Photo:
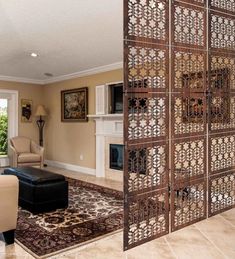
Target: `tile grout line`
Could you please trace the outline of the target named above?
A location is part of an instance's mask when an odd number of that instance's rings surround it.
[[[167,240],[166,237],[164,237],[165,241],[171,252],[176,259],[178,259],[178,257],[174,251],[170,244]]]
[[[197,230],[212,244],[216,249],[218,251],[225,257],[223,258],[227,258],[228,259],[228,258],[218,246],[217,248],[217,245],[208,237],[207,237],[205,233],[201,231],[199,227],[196,226],[196,224],[194,225]]]
[[[235,225],[221,215],[219,214],[218,216],[222,218],[224,221],[230,225],[235,228]]]

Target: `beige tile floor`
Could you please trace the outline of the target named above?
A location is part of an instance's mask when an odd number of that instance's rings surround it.
[[[122,251],[122,232],[117,233],[101,239],[84,246],[54,256],[49,258],[60,259],[172,259],[178,258],[181,259],[220,259],[224,258],[231,259],[235,259],[235,209],[233,209],[180,230],[125,252]],[[17,244],[6,246],[0,237],[0,259],[31,259],[34,258]],[[117,189],[118,190],[122,190],[122,183],[102,179],[98,179],[94,177],[81,174],[74,172],[69,172],[61,169],[49,168],[48,169],[65,175],[97,184]]]

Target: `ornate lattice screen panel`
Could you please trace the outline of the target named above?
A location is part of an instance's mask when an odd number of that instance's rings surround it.
[[[209,91],[209,104],[208,123],[209,129],[208,140],[208,163],[208,211],[208,215],[212,216],[223,211],[231,208],[235,206],[235,185],[234,176],[235,161],[234,157],[235,153],[234,147],[235,137],[235,53],[235,4],[233,0],[210,0],[208,32],[210,36],[209,47],[212,51],[210,57],[208,58],[210,70]]]
[[[226,13],[230,13],[234,15],[235,11],[235,4],[234,0],[211,0],[210,3],[209,2],[211,8],[215,10],[221,11]]]
[[[235,74],[235,5],[234,0],[176,0],[172,1],[164,0],[124,0],[124,130],[125,152],[124,181],[125,205],[124,220],[124,246],[125,250],[184,227],[231,208],[235,206]]]
[[[124,31],[125,35],[124,46],[124,82],[124,101],[125,155],[124,190],[125,194],[124,233],[124,249],[127,249],[168,233],[169,229],[169,193],[168,189],[169,177],[169,142],[168,140],[169,130],[169,49],[168,45],[169,39],[169,3],[165,0],[124,0],[125,8],[125,20]]]
[[[171,232],[206,218],[207,206],[206,198],[207,176],[206,172],[207,168],[206,152],[207,136],[207,112],[208,106],[206,93],[208,89],[207,83],[208,79],[208,74],[207,59],[208,55],[207,46],[207,16],[206,3],[203,1],[173,1],[171,6],[172,14],[170,18],[172,27],[171,38],[171,83],[170,87],[171,91],[170,96],[171,102],[170,121],[171,128],[170,132],[171,162],[171,173],[170,180],[171,191],[170,195],[171,207],[170,213],[171,221]]]

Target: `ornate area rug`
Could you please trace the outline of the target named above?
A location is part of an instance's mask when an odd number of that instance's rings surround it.
[[[121,229],[123,226],[123,196],[122,192],[74,179],[68,178],[69,184],[69,206],[66,210],[61,209],[51,212],[35,215],[23,209],[19,209],[19,213],[16,234],[16,242],[22,246],[31,254],[37,258],[44,258],[74,247],[90,242],[105,235]]]

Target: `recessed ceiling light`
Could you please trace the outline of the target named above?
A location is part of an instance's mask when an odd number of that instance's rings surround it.
[[[36,53],[31,53],[31,57],[35,57],[33,58],[38,57],[38,54]]]
[[[54,74],[50,73],[47,72],[43,74],[48,77],[53,77],[53,75]]]

